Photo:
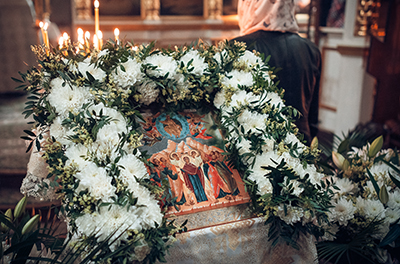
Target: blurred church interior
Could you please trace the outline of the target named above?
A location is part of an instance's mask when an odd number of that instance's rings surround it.
[[[340,136],[358,127],[375,136],[384,134],[386,146],[400,147],[400,0],[298,0],[296,18],[300,27],[300,34],[316,43],[320,49],[323,59],[320,93],[320,121],[319,126],[322,141],[332,144],[334,135]],[[94,33],[94,12],[92,0],[0,0],[0,159],[0,210],[6,209],[20,199],[19,187],[26,172],[26,166],[29,158],[24,141],[20,137],[25,129],[31,129],[22,115],[26,94],[14,88],[18,85],[11,78],[28,69],[27,65],[34,65],[35,59],[29,46],[42,43],[39,25],[40,21],[49,21],[49,34],[51,45],[57,47],[59,37],[66,31],[72,40],[77,39],[77,28]],[[238,0],[100,0],[100,26],[105,40],[114,38],[114,29],[119,28],[121,39],[135,43],[149,43],[155,40],[158,47],[171,47],[190,43],[201,38],[205,43],[213,44],[239,35],[239,30],[236,12]]]

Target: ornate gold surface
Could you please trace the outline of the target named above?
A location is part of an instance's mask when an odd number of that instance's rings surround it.
[[[251,218],[252,216],[247,204],[241,204],[239,205],[233,206],[205,211],[200,212],[196,213],[177,216],[170,215],[168,219],[175,219],[176,223],[181,224],[186,220],[188,220],[186,227],[190,230],[208,227],[219,225],[225,223],[233,222],[245,219]]]

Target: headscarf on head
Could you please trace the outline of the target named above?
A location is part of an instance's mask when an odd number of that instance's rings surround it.
[[[246,35],[259,30],[289,32],[298,33],[298,26],[294,16],[295,8],[295,0],[238,0],[238,12],[240,32],[241,35]]]

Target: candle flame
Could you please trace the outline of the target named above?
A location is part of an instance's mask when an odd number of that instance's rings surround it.
[[[68,40],[69,38],[69,36],[65,31],[62,36],[63,36],[64,40]]]
[[[46,21],[46,23],[44,23],[43,29],[46,30],[47,30],[49,25]]]
[[[95,8],[99,8],[99,1],[97,0],[94,1],[94,6]]]
[[[90,32],[88,31],[85,32],[85,37],[86,39],[90,39]]]
[[[120,32],[118,28],[115,28],[114,30],[114,34],[117,38],[119,36]]]
[[[78,36],[83,36],[84,34],[83,30],[81,29],[83,28],[78,28],[77,30]]]
[[[64,38],[62,37],[60,37],[58,42],[61,49],[61,47],[62,47],[64,42]]]
[[[94,48],[98,50],[99,49],[99,45],[98,36],[95,34],[93,37],[93,42]]]
[[[103,34],[102,31],[99,30],[97,33],[98,38],[101,39],[103,38]]]
[[[42,29],[44,25],[44,24],[41,20],[39,23],[39,27]]]

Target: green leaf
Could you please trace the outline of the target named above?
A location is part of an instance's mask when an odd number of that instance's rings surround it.
[[[367,173],[371,181],[378,196],[379,196],[380,190],[380,189],[376,181],[373,176],[370,172],[369,169],[367,169]]]
[[[392,226],[387,234],[382,240],[379,245],[379,247],[383,247],[390,244],[397,239],[400,235],[400,225],[398,224],[396,224]]]
[[[23,130],[24,132],[30,136],[35,137],[36,137],[36,134],[29,130]]]

